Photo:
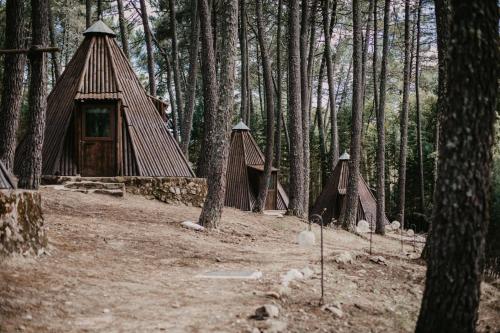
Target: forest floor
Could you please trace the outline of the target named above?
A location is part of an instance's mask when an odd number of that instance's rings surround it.
[[[425,268],[410,244],[404,244],[407,253],[401,252],[401,245],[396,236],[373,236],[374,255],[383,257],[386,261],[374,262],[368,254],[369,242],[365,239],[338,229],[326,228],[325,233],[325,299],[328,309],[319,307],[320,285],[319,245],[305,249],[297,244],[297,233],[306,229],[306,223],[291,217],[262,216],[226,208],[218,231],[198,232],[182,228],[179,222],[197,219],[201,209],[182,206],[174,206],[128,194],[123,198],[59,191],[45,187],[42,191],[46,225],[51,245],[46,254],[35,258],[14,257],[0,263],[0,332],[256,332],[261,331],[306,332],[412,332],[418,315],[425,275]],[[483,282],[479,324],[479,332],[496,332],[500,330],[500,292],[498,287]],[[211,271],[231,271],[235,270],[259,270],[264,275],[258,280],[206,279],[198,275]],[[302,269],[307,267],[315,272],[312,277],[292,281],[287,291],[282,288],[282,276],[292,269]],[[249,318],[263,304],[275,304],[280,311],[278,317],[261,321]],[[313,229],[319,241],[319,228],[314,225]]]

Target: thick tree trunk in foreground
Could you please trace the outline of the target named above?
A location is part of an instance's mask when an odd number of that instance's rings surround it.
[[[149,84],[149,91],[152,96],[156,96],[156,85],[154,63],[154,58],[151,32],[149,24],[148,14],[146,5],[145,0],[140,0],[141,15],[145,36],[146,47],[147,55],[147,61]]]
[[[232,114],[235,79],[235,65],[238,11],[238,1],[232,0],[223,0],[221,10],[221,36],[219,48],[221,54],[219,83],[220,83],[218,102],[210,131],[208,151],[208,194],[199,219],[199,223],[208,228],[216,228],[220,220],[225,199],[227,162],[229,152],[230,116]],[[205,39],[210,36],[207,30],[210,26],[206,21],[211,18],[208,12],[208,5],[205,0],[199,0],[200,16],[202,23],[203,48],[212,48],[213,55],[213,49]],[[211,80],[216,80],[215,73],[215,61],[207,62],[204,59],[203,66],[211,76]],[[206,86],[204,78],[204,89],[210,90],[212,88]],[[213,69],[205,68],[209,66]]]
[[[316,112],[317,116],[318,129],[319,135],[319,142],[321,177],[321,183],[323,188],[326,184],[328,173],[327,171],[328,167],[328,162],[326,150],[323,115],[322,112],[322,101],[323,93],[322,87],[324,74],[325,64],[325,56],[323,56],[321,61],[319,73],[318,77],[317,94]]]
[[[179,62],[179,54],[177,38],[177,28],[176,19],[175,0],[169,0],[170,20],[170,28],[172,35],[172,62],[173,68],[176,99],[175,99],[177,107],[178,124],[183,124],[183,113],[184,102],[182,92],[180,73]],[[182,137],[182,130],[181,135]]]
[[[198,72],[198,67],[199,37],[200,31],[197,4],[197,0],[192,0],[191,3],[192,16],[191,20],[191,43],[189,51],[189,70],[186,97],[186,104],[184,112],[183,122],[181,124],[181,150],[188,159],[189,152],[189,148],[195,103],[196,91],[196,84]]]
[[[276,96],[277,100],[276,107],[276,117],[275,140],[275,161],[274,163],[277,169],[280,169],[281,163],[281,134],[282,120],[281,122],[282,114],[282,65],[281,61],[282,29],[282,22],[283,18],[282,11],[282,0],[278,0],[278,5],[277,30],[276,64],[277,78],[277,89]]]
[[[384,11],[384,22],[383,45],[381,65],[380,86],[379,108],[377,114],[377,193],[376,228],[376,233],[384,235],[385,231],[385,171],[386,173],[385,164],[385,107],[386,93],[387,71],[389,46],[390,12],[391,0],[385,0]],[[408,5],[409,0],[405,0],[407,5]]]
[[[398,210],[399,212],[398,217],[401,224],[401,228],[405,229],[405,205],[406,175],[407,153],[408,129],[408,120],[409,98],[411,68],[410,45],[410,0],[405,0],[405,35],[404,39],[405,47],[403,82],[403,94],[402,109],[400,119],[400,138],[399,165],[398,187],[399,195]]]
[[[300,11],[299,0],[290,0],[288,6],[288,103],[288,107],[290,138],[290,189],[289,191],[290,201],[288,209],[288,214],[302,217],[305,213],[303,205],[304,186],[304,177],[303,168],[304,164],[303,141],[303,137],[301,99],[301,74],[300,33]]]
[[[432,226],[432,240],[424,293],[416,332],[475,332],[480,298],[480,286],[484,255],[485,235],[490,217],[490,202],[492,155],[498,86],[498,8],[495,0],[472,1],[450,0],[450,33],[447,68],[447,90],[444,102],[448,108],[442,116],[442,137],[440,145],[440,158]]]
[[[18,127],[23,91],[23,80],[26,58],[25,54],[6,54],[3,61],[4,67],[0,108],[0,159],[8,170],[12,170],[13,166],[16,146],[16,132]],[[6,14],[5,40],[4,49],[19,49],[24,47],[25,41],[24,26],[25,6],[17,1],[13,0],[6,1],[5,16]]]
[[[20,172],[18,185],[20,188],[33,189],[38,189],[40,184],[42,168],[42,149],[44,137],[47,98],[47,72],[46,68],[47,58],[47,54],[43,52],[33,52],[29,54],[30,68],[29,110],[27,135],[25,139],[27,149],[23,158]],[[31,0],[32,15],[32,41],[33,47],[47,47],[49,31],[48,25],[49,5],[48,0]]]
[[[123,0],[117,0],[117,2],[119,21],[120,35],[122,44],[122,48],[127,59],[129,58],[129,52],[128,33],[124,13]]]
[[[360,160],[361,154],[361,139],[362,117],[363,112],[362,107],[363,90],[362,83],[362,56],[360,10],[358,0],[352,0],[353,24],[353,79],[352,110],[351,138],[350,149],[349,172],[348,184],[346,194],[346,200],[345,207],[341,215],[341,222],[344,229],[354,231],[357,220],[357,215],[359,195],[358,189]]]
[[[266,105],[266,113],[267,117],[266,122],[266,139],[265,156],[264,173],[260,176],[259,192],[255,208],[255,211],[260,212],[264,211],[268,189],[271,177],[273,156],[274,140],[274,92],[272,78],[272,71],[264,35],[265,31],[262,16],[262,0],[257,0],[256,6],[256,10],[258,34],[258,40],[260,47],[263,71],[265,97]]]
[[[425,206],[424,202],[425,198],[424,187],[424,177],[423,154],[422,140],[421,119],[419,84],[420,66],[420,47],[421,25],[421,12],[422,0],[419,0],[418,5],[417,11],[416,36],[416,51],[415,74],[415,89],[416,109],[417,137],[417,149],[418,153],[419,173],[420,205],[419,209],[421,214],[425,214]]]

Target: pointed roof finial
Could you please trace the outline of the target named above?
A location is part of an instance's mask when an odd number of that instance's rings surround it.
[[[249,127],[241,120],[243,119],[240,119],[240,122],[232,128],[233,131],[237,130],[241,130],[250,131]]]
[[[100,34],[109,35],[113,37],[117,36],[116,35],[102,20],[98,20],[93,24],[86,30],[83,33],[84,36],[91,35]]]

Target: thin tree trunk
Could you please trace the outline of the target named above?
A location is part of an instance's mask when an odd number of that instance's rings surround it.
[[[333,171],[338,162],[339,154],[339,140],[338,135],[337,114],[335,93],[334,72],[331,47],[331,35],[330,28],[332,25],[332,21],[335,19],[336,15],[337,0],[333,1],[331,21],[329,11],[330,11],[329,0],[323,0],[323,30],[325,37],[325,42],[324,49],[326,60],[327,78],[329,89],[330,116],[331,126],[331,149],[330,147],[331,154],[330,158],[331,164],[330,169]]]
[[[210,83],[216,84],[215,67],[215,60],[213,56],[213,45],[206,41],[210,39],[210,14],[206,0],[199,0],[200,18],[202,29],[203,49],[207,49],[203,57],[204,77],[204,89],[206,93],[205,104],[212,108],[215,104],[215,109],[208,109],[213,112],[213,121],[210,129],[208,152],[209,156],[208,181],[208,193],[198,223],[208,228],[216,228],[220,220],[225,198],[227,162],[229,152],[230,116],[232,114],[235,79],[234,74],[235,68],[238,10],[238,0],[223,0],[221,10],[221,36],[219,50],[221,55],[219,80],[220,86],[218,99],[211,95],[216,89],[206,86]],[[205,81],[205,76],[210,76],[210,81]],[[215,101],[213,106],[211,99]]]
[[[101,20],[102,18],[102,10],[103,12],[102,5],[102,0],[97,0],[97,20]]]
[[[421,122],[420,98],[419,87],[420,61],[420,45],[421,23],[421,12],[422,0],[419,0],[418,4],[417,13],[417,21],[416,52],[415,75],[415,89],[417,125],[417,148],[418,152],[419,172],[420,198],[420,213],[425,214],[424,206],[425,208],[424,199],[425,199],[424,192],[424,177],[423,156]]]
[[[264,171],[260,178],[259,191],[258,197],[256,202],[255,211],[260,212],[264,211],[271,176],[274,144],[274,96],[272,78],[272,71],[264,35],[264,26],[262,16],[262,0],[257,0],[256,5],[256,11],[258,35],[258,40],[260,47],[263,72],[267,119],[266,120],[266,137],[265,158]]]
[[[240,8],[239,12],[240,20],[240,32],[239,36],[240,44],[241,70],[241,80],[240,82],[241,86],[240,90],[241,96],[240,117],[244,122],[248,122],[248,74],[247,41],[247,28],[246,5],[245,0],[240,0]]]
[[[324,75],[325,65],[325,60],[326,56],[323,56],[321,63],[318,77],[317,92],[317,99],[316,110],[318,126],[319,136],[319,149],[320,153],[321,169],[321,180],[322,188],[326,184],[328,172],[327,173],[328,166],[328,162],[326,150],[325,138],[324,129],[324,125],[322,111],[322,87]]]
[[[177,38],[177,31],[175,3],[175,0],[169,0],[170,20],[170,28],[172,35],[172,62],[173,68],[174,80],[176,99],[177,110],[178,124],[183,124],[183,111],[184,103],[181,84],[179,62],[179,54]],[[182,131],[181,134],[182,137]]]
[[[152,39],[150,31],[148,15],[145,0],[140,0],[141,15],[145,36],[146,47],[147,55],[147,61],[149,84],[149,91],[152,96],[156,96],[156,85],[155,76],[154,61],[154,57],[152,43]]]
[[[373,0],[373,54],[372,65],[373,87],[373,100],[375,113],[378,114],[379,107],[378,94],[378,82],[377,77],[378,77],[377,73],[378,61],[378,25],[377,10],[378,12],[377,0]]]
[[[407,150],[408,130],[408,120],[409,98],[411,68],[410,47],[410,0],[405,0],[405,38],[404,36],[405,50],[404,68],[403,79],[403,102],[400,120],[400,138],[399,164],[398,187],[399,192],[398,213],[399,220],[401,224],[401,228],[405,229],[405,201],[406,179]]]
[[[281,48],[282,20],[282,0],[278,0],[277,35],[276,63],[277,73],[277,93],[276,118],[275,141],[275,161],[274,163],[277,169],[280,169],[281,163],[281,146],[282,108],[282,79]]]
[[[124,13],[123,0],[117,0],[117,2],[119,21],[120,35],[122,44],[122,48],[127,59],[129,58],[129,52],[128,33]]]
[[[381,69],[380,80],[380,87],[379,108],[377,114],[377,176],[376,229],[376,233],[381,235],[385,234],[385,174],[386,170],[385,165],[385,109],[386,92],[387,72],[389,46],[390,12],[391,0],[385,0],[384,11],[384,24]],[[409,0],[405,0],[407,4]]]
[[[308,212],[309,200],[310,166],[309,155],[310,157],[309,136],[310,119],[309,112],[309,94],[310,90],[309,86],[308,67],[308,40],[311,17],[310,16],[309,0],[302,0],[302,15],[300,27],[300,64],[301,86],[301,101],[302,123],[302,131],[303,161],[303,171],[302,169],[304,183],[302,188],[303,192],[302,198],[303,202],[302,206],[305,216]]]
[[[85,1],[86,9],[86,26],[87,28],[91,26],[92,22],[92,0],[87,0]]]
[[[49,23],[49,30],[50,40],[51,46],[56,46],[57,44],[56,40],[54,23],[52,10],[49,2],[49,17],[48,15]],[[52,67],[54,75],[56,80],[54,80],[53,84],[56,84],[55,83],[59,77],[61,72],[60,69],[60,65],[58,61],[58,58],[56,53],[52,53],[51,56]]]
[[[189,53],[189,69],[186,99],[186,104],[184,112],[184,120],[181,125],[182,129],[181,132],[182,136],[181,145],[181,149],[187,159],[189,155],[189,146],[191,135],[191,127],[192,129],[196,92],[196,84],[198,72],[198,67],[199,37],[200,33],[198,13],[197,4],[197,0],[192,0],[191,3],[192,16],[191,20],[191,43]]]
[[[304,166],[303,127],[301,101],[301,67],[300,36],[300,0],[290,0],[288,11],[288,109],[290,136],[290,154],[289,158],[290,162],[290,189],[289,193],[290,199],[288,210],[288,214],[303,217],[305,213],[304,200],[304,175],[303,170]]]
[[[481,278],[484,259],[485,237],[490,219],[492,152],[494,141],[498,86],[498,10],[496,1],[470,1],[450,0],[449,37],[447,42],[446,93],[443,102],[446,106],[445,113],[441,114],[442,124],[439,154],[438,177],[432,226],[432,241],[422,304],[415,332],[475,332],[478,318]],[[436,4],[438,20],[447,20],[446,10],[442,7],[444,3],[438,0]],[[438,38],[442,38],[444,34],[438,34]]]
[[[360,10],[358,0],[352,0],[353,26],[353,84],[352,107],[351,142],[350,149],[349,172],[348,184],[346,194],[346,202],[341,215],[342,226],[347,230],[354,231],[357,220],[357,215],[359,196],[358,189],[361,148],[362,106],[363,91],[362,82],[362,59],[361,55],[362,51],[360,17]]]
[[[41,180],[42,166],[42,149],[44,138],[46,107],[47,103],[46,99],[47,95],[47,72],[46,68],[47,58],[47,54],[43,52],[33,52],[29,54],[30,68],[30,73],[29,106],[28,127],[27,134],[25,139],[27,148],[22,160],[19,178],[19,187],[29,189],[38,189]],[[31,5],[32,13],[31,17],[32,23],[32,45],[35,47],[46,47],[48,42],[49,29],[48,25],[49,5],[48,0],[32,0]]]
[[[4,57],[4,67],[0,108],[0,159],[8,170],[12,170],[13,168],[16,145],[16,132],[18,127],[20,112],[22,104],[23,84],[23,80],[26,58],[25,54],[6,54]],[[24,3],[13,0],[7,0],[5,11],[6,20],[4,49],[22,49],[25,45],[24,21],[25,11]]]

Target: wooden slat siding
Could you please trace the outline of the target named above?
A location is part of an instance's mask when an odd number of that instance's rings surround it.
[[[16,188],[16,184],[13,177],[10,173],[5,167],[3,163],[0,160],[0,189],[14,189]]]
[[[48,98],[47,123],[43,154],[43,174],[49,175],[62,168],[69,173],[74,168],[69,164],[69,155],[63,153],[66,134],[76,101],[87,100],[121,100],[123,104],[124,131],[123,136],[123,146],[116,148],[123,150],[123,166],[130,175],[193,177],[195,176],[179,147],[166,127],[165,123],[158,113],[155,106],[148,96],[135,74],[130,64],[117,44],[115,39],[109,36],[100,34],[88,34],[67,66]],[[20,166],[20,159],[23,155],[24,145],[22,140],[16,155],[16,166]],[[73,156],[73,160],[77,163],[77,156]]]
[[[310,211],[310,214],[320,214],[325,207],[327,209],[323,215],[324,221],[328,224],[332,218],[338,219],[340,215],[340,209],[336,209],[337,205],[337,201],[342,202],[342,206],[346,202],[343,199],[345,196],[349,175],[348,160],[340,160],[337,165],[333,173],[315,202]],[[359,198],[358,201],[358,211],[357,216],[358,220],[366,219],[369,215],[373,217],[373,221],[375,224],[376,212],[376,200],[363,178],[359,174],[358,183]],[[389,222],[385,215],[386,224]]]
[[[265,162],[265,157],[259,148],[255,140],[249,131],[242,131],[244,140],[243,140],[245,148],[246,164],[249,165],[256,165],[258,164],[263,165]],[[278,190],[277,197],[277,209],[286,210],[288,207],[289,199],[285,191],[277,179]]]
[[[74,117],[72,117],[67,131],[65,136],[63,148],[56,164],[55,170],[56,174],[57,172],[61,175],[68,176],[76,175],[78,173],[76,161],[74,154],[75,150],[75,138],[74,121]]]
[[[191,169],[185,157],[167,128],[165,123],[156,110],[154,105],[148,96],[134,72],[129,62],[118,45],[115,39],[108,38],[116,67],[116,73],[118,73],[118,81],[121,85],[123,89],[123,105],[129,107],[124,109],[129,124],[130,136],[135,149],[135,155],[138,162],[144,164],[144,169],[140,171],[145,176],[162,176],[166,175],[184,177],[194,177],[194,173]]]
[[[243,141],[241,132],[233,131],[231,135],[230,151],[229,152],[227,173],[226,190],[225,205],[247,211],[251,208],[250,203],[248,177],[246,167],[244,152]]]

